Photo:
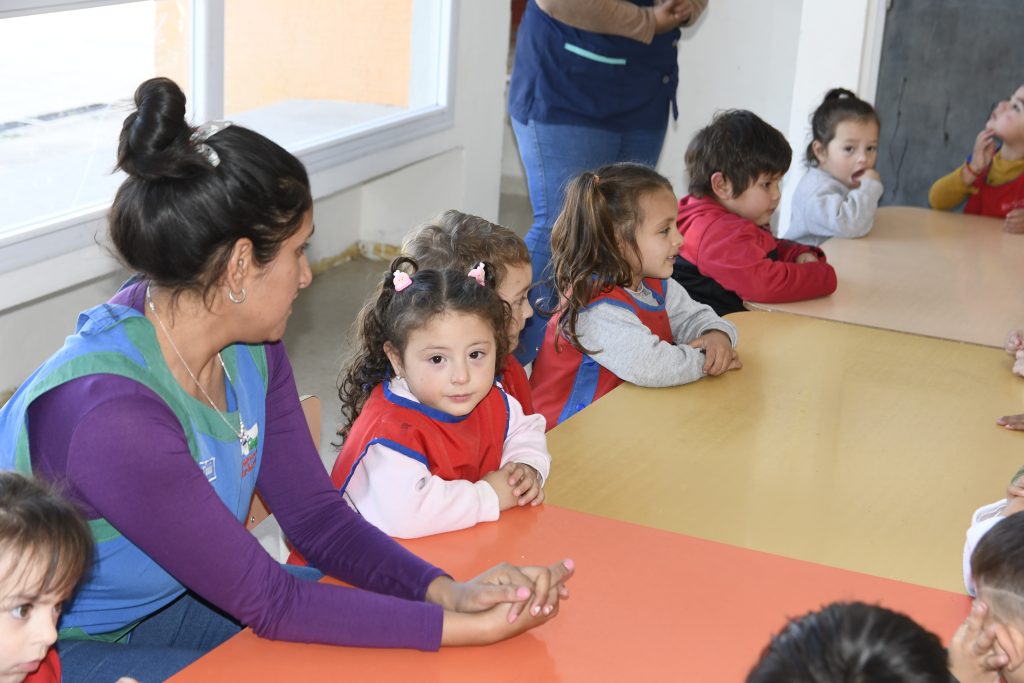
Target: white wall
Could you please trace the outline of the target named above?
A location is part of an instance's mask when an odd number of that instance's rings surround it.
[[[455,123],[450,129],[404,145],[403,154],[420,149],[422,160],[335,194],[318,199],[314,209],[317,230],[310,251],[313,262],[331,257],[362,241],[398,244],[406,231],[444,209],[456,207],[497,221],[500,191],[502,128],[505,106],[504,93],[510,8],[507,2],[466,0],[454,4],[458,12],[456,24]],[[125,274],[107,274],[84,284],[0,312],[0,399],[6,390],[13,389],[73,331],[76,313],[110,297]],[[43,278],[57,265],[41,264],[30,273],[31,278]],[[312,177],[314,191],[328,183],[327,173]],[[365,159],[369,166],[386,165],[386,158]]]
[[[826,90],[844,85],[873,102],[886,0],[712,0],[696,25],[683,30],[679,46],[680,81],[678,91],[679,119],[670,122],[658,169],[672,182],[678,196],[686,195],[688,182],[683,159],[687,143],[698,130],[708,124],[716,111],[733,108],[750,109],[786,135],[794,150],[794,162],[783,183],[784,195],[774,220],[788,220],[790,194],[804,171],[800,160],[807,143],[809,115]],[[526,190],[516,154],[511,128],[506,124],[503,182],[506,188]]]

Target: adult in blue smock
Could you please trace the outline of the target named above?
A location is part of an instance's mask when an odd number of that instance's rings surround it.
[[[516,356],[525,364],[533,360],[543,339],[546,314],[554,305],[547,270],[550,258],[550,231],[562,205],[564,183],[579,172],[618,161],[634,161],[656,166],[665,135],[670,111],[677,116],[675,95],[678,80],[677,47],[681,26],[693,23],[706,5],[708,0],[529,0],[518,31],[508,108],[526,174],[534,221],[525,239],[531,255],[534,279],[539,283],[532,300],[540,303],[533,317],[527,321]]]

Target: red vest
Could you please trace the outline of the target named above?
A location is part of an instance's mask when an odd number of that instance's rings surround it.
[[[59,683],[62,677],[60,661],[55,647],[51,647],[47,654],[36,671],[25,678],[23,683]]]
[[[993,187],[985,182],[987,171],[983,174],[978,176],[973,185],[978,191],[968,197],[964,210],[965,214],[979,215],[991,217],[1004,218],[1012,210],[1024,207],[1024,172],[1013,180]]]
[[[476,482],[484,475],[499,468],[509,422],[509,409],[505,393],[495,385],[480,403],[467,416],[457,417],[394,394],[382,384],[375,387],[345,439],[332,472],[332,482],[342,491],[370,445],[380,443],[424,464],[432,474],[447,480],[465,480]]]
[[[527,374],[522,366],[512,353],[506,357],[499,380],[506,393],[516,399],[522,406],[524,414],[528,415],[536,413],[533,406],[532,391]]]
[[[623,380],[606,369],[590,356],[580,353],[564,337],[559,340],[558,351],[555,350],[558,316],[553,316],[548,323],[544,341],[535,362],[530,380],[533,391],[535,410],[545,416],[548,430],[578,412],[621,384]],[[671,326],[664,304],[665,280],[645,279],[644,283],[653,293],[658,303],[654,308],[638,302],[624,288],[617,286],[599,294],[587,305],[587,309],[601,304],[621,306],[633,312],[645,326],[665,342],[673,343]]]

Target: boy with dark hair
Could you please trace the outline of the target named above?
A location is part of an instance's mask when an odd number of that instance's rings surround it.
[[[679,202],[677,226],[684,238],[672,277],[682,284],[693,299],[711,306],[720,315],[743,310],[743,300],[770,302],[795,301],[829,295],[836,289],[836,275],[820,249],[773,237],[768,224],[780,198],[779,182],[791,163],[791,148],[781,133],[748,110],[731,110],[717,114],[710,125],[698,132],[689,145],[685,155],[690,194]]]

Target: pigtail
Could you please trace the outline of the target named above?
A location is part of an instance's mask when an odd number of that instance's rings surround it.
[[[395,297],[403,295],[401,273],[411,280],[417,269],[416,261],[408,257],[400,256],[392,261],[378,286],[376,295],[364,305],[357,317],[355,325],[355,350],[342,372],[339,381],[339,396],[344,424],[338,432],[339,436],[345,437],[375,387],[387,379],[391,373],[391,365],[384,351],[385,343],[389,341],[387,320]]]
[[[635,232],[642,219],[639,207],[640,198],[643,194],[665,188],[672,192],[671,184],[665,178],[649,167],[633,163],[618,163],[580,174],[567,186],[562,210],[554,223],[551,239],[552,253],[551,263],[554,286],[559,296],[556,349],[562,337],[581,353],[590,354],[595,352],[582,347],[576,330],[579,314],[597,295],[616,286],[627,286],[633,281],[634,271],[623,252],[630,249],[639,262]]]

